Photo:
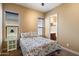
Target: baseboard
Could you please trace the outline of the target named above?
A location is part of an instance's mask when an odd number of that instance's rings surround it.
[[[79,56],[79,53],[73,50],[66,48],[62,46],[61,47],[61,48],[67,51]]]

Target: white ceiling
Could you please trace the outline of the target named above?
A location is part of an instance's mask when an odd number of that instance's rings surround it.
[[[47,12],[56,7],[62,4],[60,3],[43,3],[46,5],[42,6],[41,3],[16,3],[19,5],[30,8],[36,10],[43,12]]]

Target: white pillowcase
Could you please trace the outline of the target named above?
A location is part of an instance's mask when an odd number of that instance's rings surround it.
[[[33,37],[37,37],[38,36],[37,32],[27,32],[25,33],[21,33],[21,38]]]
[[[28,33],[21,33],[21,38],[26,38],[30,36],[30,35],[29,31]]]
[[[33,37],[37,37],[38,36],[37,32],[31,32],[31,36]]]

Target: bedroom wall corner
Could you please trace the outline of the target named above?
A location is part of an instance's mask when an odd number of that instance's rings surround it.
[[[75,51],[79,53],[79,45],[78,47],[79,43],[79,25],[78,27],[79,23],[79,15],[78,17],[79,13],[79,4],[77,3],[65,3],[61,5],[48,12],[46,15],[46,17],[52,14],[57,13],[58,14],[57,21],[57,25],[58,23],[57,27],[58,25],[57,30],[57,41],[64,47]],[[46,29],[46,31],[47,31],[47,30]]]

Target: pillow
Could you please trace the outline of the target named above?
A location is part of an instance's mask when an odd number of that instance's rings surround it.
[[[30,33],[21,33],[21,38],[26,38],[30,36]]]
[[[37,37],[38,36],[37,32],[28,32],[26,33],[21,33],[21,38],[33,37]]]
[[[21,38],[24,38],[26,33],[21,33]]]
[[[33,34],[36,38],[38,36],[37,32],[33,32]]]
[[[37,37],[37,32],[31,32],[31,36],[33,37]]]

